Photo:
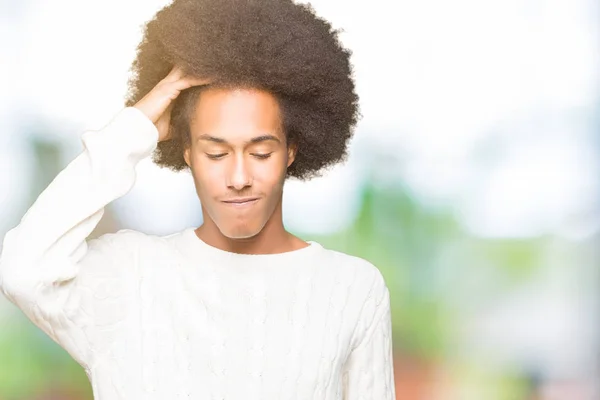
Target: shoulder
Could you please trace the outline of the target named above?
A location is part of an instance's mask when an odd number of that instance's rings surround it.
[[[87,246],[87,258],[96,258],[116,264],[122,264],[124,263],[142,266],[146,269],[150,269],[156,266],[172,264],[174,257],[180,257],[183,245],[181,242],[184,236],[185,230],[163,235],[143,232],[131,229],[122,229],[112,233],[106,233],[96,238],[89,240]]]
[[[109,263],[118,264],[126,263],[130,264],[139,262],[143,258],[146,260],[155,258],[152,255],[163,253],[168,244],[166,236],[153,235],[131,229],[122,229],[115,232],[105,233],[95,238],[88,239],[84,247],[75,255],[75,259],[88,263],[101,263],[105,264]]]
[[[154,235],[131,229],[121,229],[115,232],[106,233],[92,239],[88,240],[88,244],[89,248],[101,249],[126,250],[132,251],[131,250],[146,246],[157,245],[161,243],[165,243],[169,236],[164,236]]]
[[[371,262],[363,258],[339,251],[326,249],[328,262],[340,271],[350,282],[353,294],[363,299],[362,303],[372,301],[378,305],[389,295],[387,284],[385,279],[379,268]]]
[[[109,286],[115,285],[114,280],[119,280],[118,285],[133,284],[140,276],[142,265],[148,268],[160,261],[159,256],[165,252],[166,237],[146,233],[130,229],[122,229],[115,232],[105,233],[95,238],[88,239],[86,245],[73,256],[80,265],[78,280],[83,284],[92,287],[104,284]]]
[[[368,286],[385,286],[385,280],[379,268],[371,262],[366,259],[339,251],[329,249],[325,249],[329,261],[338,267],[341,268],[348,274],[354,275]]]

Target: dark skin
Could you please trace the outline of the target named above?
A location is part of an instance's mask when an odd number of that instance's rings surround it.
[[[294,161],[295,147],[288,145],[282,126],[280,107],[274,96],[267,92],[248,88],[228,89],[207,87],[199,97],[190,123],[191,143],[184,153],[185,160],[192,172],[198,196],[201,201],[204,223],[194,231],[199,239],[212,246],[230,252],[245,254],[273,254],[291,251],[306,247],[307,243],[285,230],[282,217],[282,199],[286,170]],[[167,130],[173,101],[183,89],[196,85],[209,85],[209,80],[189,77],[176,66],[165,79],[135,105],[153,121],[159,130],[159,141],[167,139]]]

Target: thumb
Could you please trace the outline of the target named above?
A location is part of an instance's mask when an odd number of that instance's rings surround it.
[[[161,115],[156,123],[156,126],[159,133],[159,141],[166,140],[170,138],[170,131],[171,115],[174,104],[171,102],[164,111]]]

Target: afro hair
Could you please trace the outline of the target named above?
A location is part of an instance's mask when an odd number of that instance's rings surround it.
[[[297,4],[290,0],[174,0],[145,24],[142,38],[132,65],[125,106],[133,106],[160,81],[165,77],[174,65],[180,65],[187,73],[201,77],[210,77],[213,85],[254,88],[267,91],[276,97],[282,110],[283,128],[289,144],[294,144],[297,149],[295,161],[287,170],[287,176],[304,180],[318,175],[327,167],[344,160],[347,155],[347,146],[359,117],[358,100],[352,75],[350,60],[351,52],[343,47],[330,23],[317,16],[310,5]],[[190,143],[189,120],[191,109],[203,87],[193,87],[182,92],[174,103],[169,130],[170,139],[158,143],[152,160],[158,165],[178,171],[188,168],[183,156],[184,150]]]

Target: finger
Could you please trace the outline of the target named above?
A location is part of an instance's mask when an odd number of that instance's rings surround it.
[[[172,86],[174,90],[180,91],[184,90],[193,86],[204,85],[210,83],[210,80],[206,78],[188,77],[186,77],[172,83],[173,86]]]
[[[186,79],[190,85],[191,86],[206,85],[211,83],[211,79],[207,78],[193,77],[188,77],[190,78],[186,78]]]
[[[178,65],[174,65],[170,72],[169,73],[163,80],[163,81],[168,82],[174,82],[181,79],[185,75],[183,69]]]

